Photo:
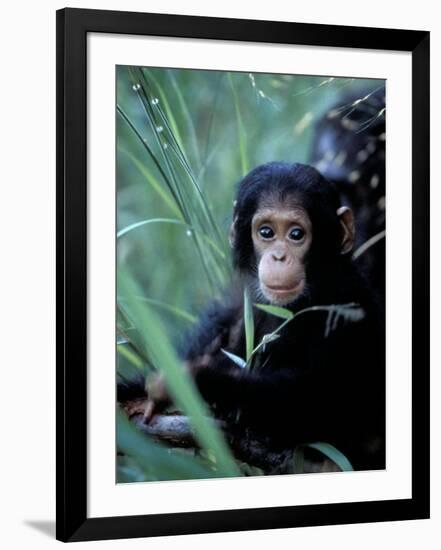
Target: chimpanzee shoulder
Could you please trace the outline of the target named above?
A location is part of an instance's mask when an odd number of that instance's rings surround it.
[[[231,330],[238,322],[241,318],[242,314],[242,303],[236,292],[229,290],[224,292],[223,300],[218,299],[211,301],[209,305],[205,308],[199,317],[197,324],[185,336],[185,340],[181,346],[180,352],[180,356],[187,360],[193,360],[207,353],[213,353],[214,348],[219,349],[223,345],[228,345],[228,340]]]

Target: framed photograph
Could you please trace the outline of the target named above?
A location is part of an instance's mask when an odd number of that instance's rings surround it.
[[[429,32],[73,9],[57,11],[57,539],[75,541],[429,518]]]

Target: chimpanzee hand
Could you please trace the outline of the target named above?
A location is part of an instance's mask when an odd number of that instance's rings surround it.
[[[165,378],[163,374],[154,374],[147,381],[147,393],[148,399],[145,407],[144,420],[147,424],[152,419],[154,415],[163,410],[170,404],[172,400],[170,395],[166,386]],[[191,377],[195,380],[200,370],[209,366],[212,360],[213,355],[220,348],[221,342],[218,336],[205,349],[203,355],[197,357],[193,359],[184,362],[184,367]]]
[[[156,413],[161,411],[168,405],[170,404],[171,400],[166,387],[164,376],[156,373],[147,379],[147,394],[148,398],[146,404],[144,414],[144,422],[147,423],[151,420]]]

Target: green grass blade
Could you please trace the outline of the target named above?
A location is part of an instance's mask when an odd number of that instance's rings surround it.
[[[251,357],[253,351],[254,345],[254,321],[252,304],[249,298],[248,290],[245,287],[244,292],[244,319],[246,342],[246,357],[247,363]]]
[[[222,260],[226,260],[226,256],[222,250],[213,242],[211,238],[204,234],[200,235],[199,231],[197,231],[190,225],[181,220],[177,220],[169,218],[150,218],[152,219],[142,220],[129,225],[122,229],[117,233],[117,239],[136,229],[150,224],[163,223],[179,225],[186,227],[190,231],[194,232],[201,236],[206,242],[219,256]]]
[[[189,131],[190,137],[192,144],[197,165],[200,166],[201,162],[197,138],[194,122],[189,109],[178,84],[174,75],[174,71],[170,70],[167,73],[177,97],[179,105],[186,119],[187,123],[187,127]]]
[[[229,82],[231,87],[236,116],[237,128],[238,143],[240,158],[242,175],[248,174],[249,170],[249,165],[247,151],[246,138],[246,134],[241,112],[239,98],[235,87],[232,78],[231,73],[228,73]]]
[[[173,305],[154,299],[141,296],[136,296],[136,299],[144,301],[159,308],[170,312],[174,314],[175,316],[185,320],[194,325],[197,321],[197,317],[192,315],[184,310]]]
[[[149,365],[150,363],[146,353],[144,343],[141,339],[141,336],[134,326],[130,317],[119,300],[118,301],[116,306],[117,312],[117,333],[127,341],[132,347],[134,351],[145,364]]]
[[[294,314],[290,311],[288,309],[277,306],[268,305],[264,304],[255,304],[257,308],[258,308],[265,312],[275,316],[283,319],[290,320],[294,317]]]
[[[294,449],[292,462],[293,466],[293,473],[298,474],[304,473],[305,472],[304,463],[304,446],[302,445],[297,445],[295,449]]]
[[[142,68],[142,72],[144,76],[145,81],[151,80],[153,83],[156,90],[156,94],[160,99],[160,103],[158,103],[158,111],[161,111],[160,104],[164,105],[165,112],[163,118],[165,122],[169,127],[171,132],[175,137],[177,142],[182,150],[184,150],[183,142],[182,137],[180,133],[179,127],[174,116],[173,111],[170,106],[167,96],[165,93],[163,88],[158,81],[151,70],[146,69]]]
[[[128,381],[138,377],[140,374],[145,375],[148,371],[144,363],[129,343],[117,343],[116,371],[118,380]]]
[[[350,462],[345,455],[331,444],[321,442],[313,443],[305,445],[320,452],[333,462],[343,471],[353,471],[353,468]]]
[[[231,361],[241,368],[245,368],[247,364],[245,360],[238,356],[221,348],[221,352],[225,354]]]
[[[167,218],[150,218],[152,219],[143,220],[129,225],[117,232],[117,239],[118,239],[137,228],[142,227],[149,224],[163,223],[181,225],[188,226],[183,221]]]
[[[143,370],[143,364],[142,360],[138,357],[138,355],[131,350],[127,344],[123,343],[118,345],[117,349],[119,354],[120,354],[139,370]]]
[[[126,150],[122,148],[118,148],[119,151],[128,156],[131,161],[136,167],[154,191],[158,194],[177,217],[183,219],[183,216],[181,211],[177,205],[175,200],[170,196],[159,182],[152,173],[148,171],[145,167],[133,154]]]
[[[194,195],[201,209],[196,211],[203,225],[210,229],[213,233],[213,238],[217,238],[220,243],[224,242],[221,236],[219,228],[215,220],[207,203],[201,188],[193,172],[183,156],[173,147],[169,147],[176,155],[177,160],[180,162],[190,181],[193,187]]]
[[[214,123],[219,101],[222,95],[221,93],[222,91],[225,74],[224,72],[221,72],[218,77],[218,81],[215,90],[215,95],[211,110],[210,111],[205,140],[205,144],[203,156],[203,161],[200,173],[202,172],[209,163],[209,157],[212,155],[208,153],[211,139],[212,131],[214,127]]]

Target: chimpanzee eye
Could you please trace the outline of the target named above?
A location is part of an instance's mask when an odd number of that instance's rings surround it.
[[[268,226],[261,226],[258,231],[260,235],[263,239],[272,239],[270,238],[274,237],[274,231]]]
[[[289,238],[295,241],[299,241],[300,240],[304,237],[305,233],[304,230],[299,227],[293,228],[289,235]]]

